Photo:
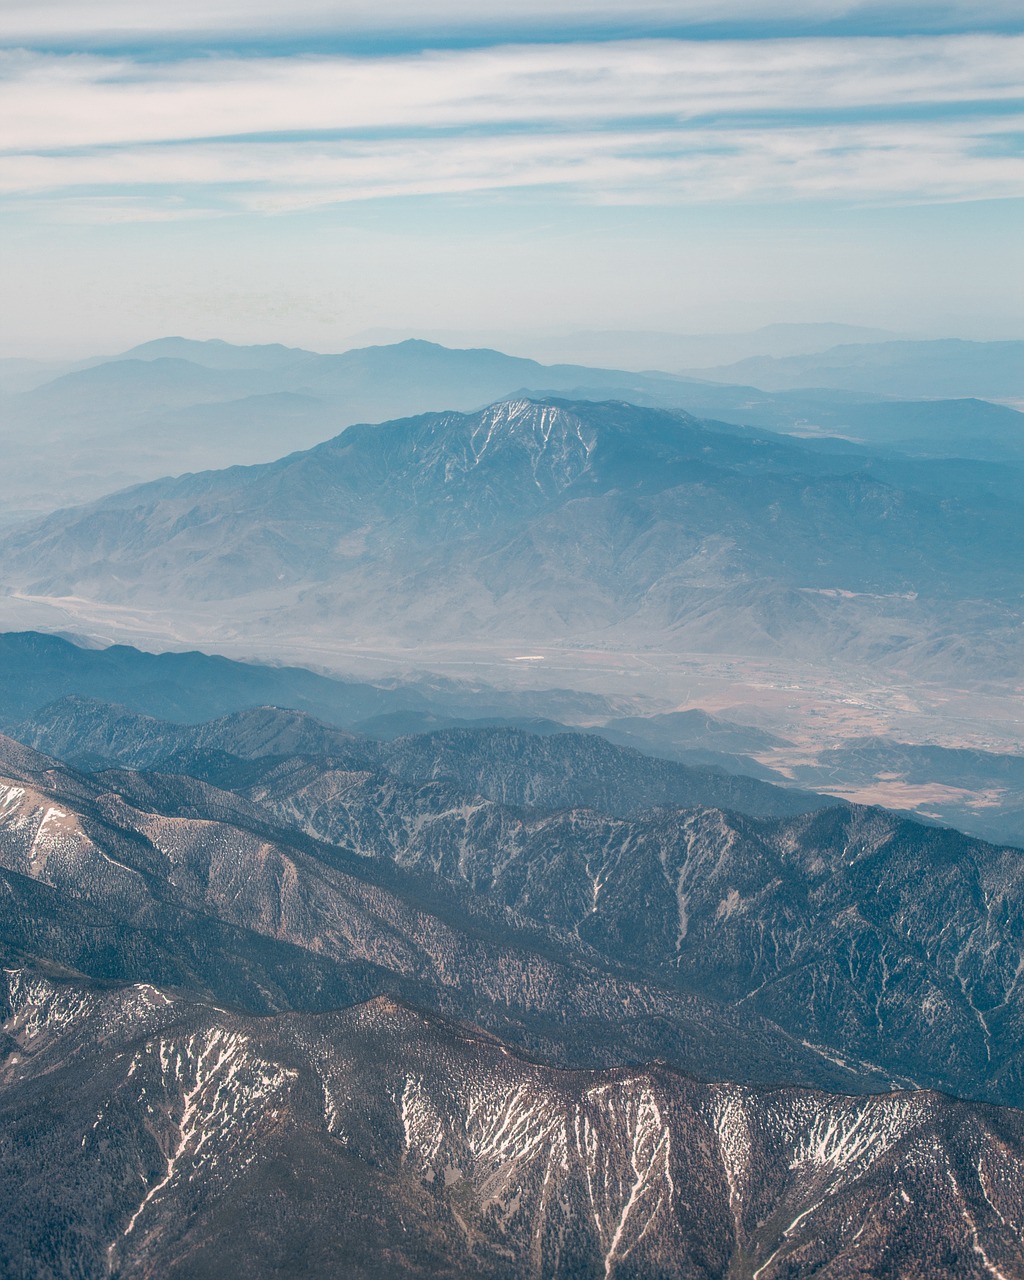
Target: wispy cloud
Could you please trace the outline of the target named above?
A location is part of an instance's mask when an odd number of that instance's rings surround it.
[[[751,42],[640,41],[609,44],[514,46],[386,58],[305,57],[195,60],[152,66],[111,58],[10,53],[1,56],[5,74],[0,90],[0,146],[14,151],[306,131],[548,124],[670,117],[680,122],[725,115],[867,109],[890,111],[913,105],[939,106],[1023,101],[1024,36],[975,36],[919,39],[810,39]]]
[[[984,132],[968,124],[938,129],[929,125],[812,127],[778,130],[603,132],[584,135],[404,138],[370,142],[200,143],[166,149],[130,148],[63,157],[22,157],[8,164],[1,186],[6,192],[37,193],[60,187],[76,197],[72,210],[90,221],[193,217],[197,205],[212,211],[278,213],[365,199],[559,187],[571,198],[628,204],[837,198],[853,204],[882,200],[945,202],[984,197],[1024,197],[1024,165],[991,141],[1012,136],[1020,123],[1010,118],[989,122]],[[97,192],[115,193],[109,213]],[[125,198],[125,190],[151,193]],[[63,219],[71,212],[58,204]]]
[[[0,55],[1,190],[9,195],[111,196],[119,216],[180,216],[197,207],[281,211],[365,198],[534,187],[561,187],[578,198],[640,202],[734,199],[955,200],[1024,194],[1024,166],[1020,146],[1024,36],[977,35],[944,37],[714,41],[653,40],[495,47],[388,57],[204,58],[141,65],[127,58],[11,52]]]
[[[626,31],[652,27],[666,30],[726,24],[783,24],[821,27],[846,22],[877,30],[978,30],[993,26],[1020,29],[1022,17],[1018,0],[894,0],[776,0],[771,6],[760,0],[686,0],[519,0],[512,6],[469,0],[395,0],[295,0],[287,5],[270,0],[112,0],[6,0],[0,12],[0,40],[29,42],[52,40],[62,42],[129,34],[200,39],[222,33],[254,37],[307,32],[347,35],[401,31],[479,33],[559,29],[592,30],[602,27]]]

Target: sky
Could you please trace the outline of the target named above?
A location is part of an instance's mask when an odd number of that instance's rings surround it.
[[[721,0],[714,6],[677,0],[517,0],[514,15],[487,0],[300,0],[288,6],[255,0],[5,0],[0,23],[0,356],[65,356],[110,352],[168,333],[343,350],[368,331],[553,333],[580,330],[742,331],[777,322],[844,322],[923,336],[1024,337],[1024,7],[1016,0],[878,5],[817,0]]]

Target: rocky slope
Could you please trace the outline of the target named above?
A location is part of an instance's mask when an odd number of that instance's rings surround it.
[[[449,774],[457,733],[427,736],[445,743],[434,772],[417,747],[411,777],[348,760],[193,754],[188,766],[208,779],[122,772],[83,776],[11,759],[0,849],[7,869],[52,886],[118,919],[117,975],[132,977],[135,951],[146,956],[146,979],[192,983],[255,1007],[321,1007],[382,989],[479,1018],[501,1033],[561,1055],[591,1053],[597,1026],[601,1054],[659,1052],[704,1071],[727,1043],[735,1077],[785,1079],[778,1071],[842,1070],[863,1085],[899,1079],[1015,1105],[1024,1098],[1021,1058],[1024,874],[1020,853],[906,821],[878,809],[842,808],[782,819],[756,819],[713,808],[666,808],[621,818],[584,808],[510,808]],[[99,974],[102,951],[63,924],[45,956]],[[522,798],[534,775],[496,750],[491,780]],[[36,948],[24,921],[43,911],[18,900],[7,927],[28,952]],[[761,1034],[769,1048],[758,1065],[753,1041]],[[275,976],[287,953],[289,978]],[[384,744],[402,756],[409,744]],[[207,941],[187,941],[196,926]],[[153,925],[162,943],[153,955]]]
[[[975,1280],[1024,1276],[1024,1125],[1020,1115],[919,1092],[853,1098],[797,1089],[762,1090],[691,1080],[660,1065],[603,1072],[560,1072],[522,1060],[493,1038],[381,998],[336,1014],[252,1019],[145,985],[99,989],[16,968],[2,973],[0,1072],[0,1271],[30,1280],[64,1276],[171,1277],[442,1277],[767,1280],[827,1274],[835,1280]]]
[[[70,696],[43,708],[13,729],[18,739],[42,751],[87,768],[121,765],[228,778],[233,770],[214,774],[217,752],[241,759],[315,757],[330,759],[332,769],[382,771],[415,783],[445,778],[467,791],[505,804],[553,809],[588,806],[610,814],[632,815],[657,805],[729,807],[760,816],[791,815],[836,803],[825,797],[706,767],[653,758],[629,747],[616,746],[596,735],[564,731],[541,735],[507,727],[455,728],[379,741],[338,731],[306,714],[260,706],[200,725],[183,725],[134,714],[126,708]]]
[[[286,762],[242,783],[243,793],[282,821],[372,857],[392,858],[408,868],[426,868],[533,919],[579,937],[602,954],[740,1009],[758,1010],[795,1036],[851,1063],[881,1063],[890,1075],[1004,1101],[1024,1099],[1020,1046],[1024,1008],[1019,978],[1024,962],[1024,862],[1018,849],[992,847],[953,831],[928,828],[877,809],[833,809],[790,819],[757,820],[715,809],[673,810],[623,821],[580,809],[534,814],[477,801],[441,783],[426,788],[301,762]]]
[[[395,860],[312,839],[238,796],[188,778],[129,773],[82,776],[7,740],[0,739],[0,942],[5,958],[33,957],[104,979],[151,982],[199,992],[217,1002],[264,1013],[282,1009],[329,1009],[385,993],[476,1020],[530,1051],[562,1063],[614,1063],[661,1055],[698,1072],[720,1074],[723,1061],[741,1078],[819,1082],[853,1088],[860,1079],[888,1079],[885,1073],[843,1068],[754,1013],[734,1010],[602,955],[576,936],[520,915],[424,868],[404,869]]]

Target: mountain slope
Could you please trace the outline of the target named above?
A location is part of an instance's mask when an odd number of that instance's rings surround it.
[[[585,808],[617,816],[632,816],[658,806],[727,808],[762,816],[783,816],[828,807],[834,803],[830,798],[773,786],[755,779],[653,758],[590,734],[551,734],[540,736],[513,729],[451,729],[399,739],[380,750],[380,764],[391,773],[410,781],[447,779],[471,794],[480,794],[500,804],[551,810]]]
[[[239,347],[216,341],[200,342],[171,338],[144,344],[114,359],[95,361],[0,402],[9,444],[8,464],[0,478],[0,502],[15,515],[52,510],[73,496],[85,502],[115,488],[172,473],[267,461],[297,448],[307,448],[351,424],[446,408],[468,411],[527,388],[535,393],[563,392],[599,399],[612,395],[677,403],[673,397],[690,382],[667,375],[649,376],[575,366],[550,366],[488,350],[454,350],[416,340],[328,355],[277,346]]]
[[[881,479],[858,457],[822,454],[778,438],[746,438],[710,430],[686,416],[625,405],[514,401],[472,415],[442,414],[351,430],[315,449],[263,467],[234,468],[141,487],[8,533],[0,541],[7,590],[47,599],[85,598],[169,618],[167,600],[173,598],[175,627],[206,639],[244,626],[251,640],[273,635],[278,643],[299,644],[301,634],[364,643],[483,641],[638,644],[744,653],[954,666],[963,662],[962,637],[976,644],[974,665],[1002,673],[1016,661],[1022,573],[1015,546],[1024,515],[1019,497],[979,482],[974,471],[917,462],[910,480]]]
[[[776,1280],[826,1273],[837,1280],[1016,1276],[1024,1273],[1024,1251],[1015,1225],[1024,1214],[1024,1131],[1019,1113],[965,1105],[927,1092],[854,1099],[792,1089],[764,1092],[727,1084],[699,1084],[659,1066],[601,1073],[558,1072],[518,1059],[492,1038],[382,999],[333,1015],[250,1019],[147,987],[98,990],[15,970],[5,973],[0,1005],[5,1040],[0,1089],[4,1158],[0,1171],[0,1268],[28,1278],[79,1276],[255,1277],[294,1276],[550,1278]],[[88,1159],[89,1179],[73,1174]]]
[[[859,1069],[845,1070],[754,1015],[733,1011],[605,957],[574,936],[532,921],[429,871],[400,868],[396,859],[311,839],[294,826],[275,823],[269,810],[189,778],[139,774],[79,775],[11,741],[0,739],[0,943],[5,961],[29,956],[101,979],[150,982],[198,992],[216,1002],[261,1013],[284,1009],[329,1009],[385,993],[476,1020],[528,1050],[560,1063],[611,1063],[661,1055],[706,1075],[725,1059],[738,1074],[760,1080],[792,1079],[849,1087],[863,1075]]]
[[[672,811],[626,821],[582,810],[524,813],[472,800],[439,783],[428,789],[302,762],[283,762],[241,782],[241,793],[283,822],[293,822],[312,835],[443,876],[537,921],[579,938],[605,956],[738,1009],[758,1010],[799,1039],[850,1063],[881,1063],[889,1074],[976,1096],[1018,1102],[1024,1095],[1019,1046],[1024,1010],[1018,983],[1024,915],[1024,866],[1018,849],[1002,849],[871,809],[828,810],[798,818],[757,821],[711,809]]]
[[[328,355],[274,345],[241,347],[222,342],[166,338],[147,343],[112,359],[91,360],[70,369],[19,368],[27,362],[0,362],[0,404],[9,452],[0,479],[0,520],[8,522],[164,475],[266,461],[292,450],[307,448],[351,424],[441,409],[472,411],[495,400],[521,394],[591,400],[619,399],[777,431],[848,436],[925,454],[1007,460],[1024,456],[1020,415],[1007,408],[970,400],[905,405],[866,393],[836,391],[774,392],[665,374],[560,364],[546,365],[487,349],[455,350],[416,340]],[[948,367],[934,372],[919,395],[934,397]]]
[[[539,735],[507,727],[458,728],[405,736],[383,743],[334,730],[306,714],[265,707],[247,710],[201,725],[180,725],[132,714],[124,708],[71,696],[44,708],[15,729],[19,742],[91,770],[114,765],[189,773],[220,753],[247,761],[267,757],[323,757],[333,769],[386,772],[415,783],[445,779],[471,795],[481,795],[500,803],[549,809],[587,807],[615,815],[630,816],[659,805],[727,807],[762,816],[792,815],[835,804],[833,799],[707,768],[656,759],[590,734],[564,732]]]
[[[251,1001],[260,983],[273,987],[275,1008],[374,987],[435,1002],[464,1016],[467,1009],[505,1036],[508,1015],[527,1044],[557,1041],[584,1052],[600,1008],[614,1023],[599,1038],[646,1045],[650,1033],[704,1071],[710,1047],[681,1038],[680,1029],[693,1016],[750,1071],[748,1032],[766,1019],[791,1039],[770,1051],[784,1061],[813,1046],[864,1082],[898,1079],[1016,1105],[1024,1096],[1019,1049],[1024,1003],[1018,980],[1024,912],[1024,867],[1018,850],[997,848],[872,809],[829,809],[796,817],[758,820],[704,806],[636,813],[644,794],[601,795],[602,764],[616,749],[575,734],[524,742],[518,733],[455,731],[386,744],[355,744],[338,758],[234,757],[221,749],[181,753],[168,764],[206,779],[115,773],[51,776],[40,762],[27,771],[33,800],[14,774],[0,835],[4,864],[125,918],[111,879],[101,854],[42,855],[63,833],[61,814],[82,813],[92,843],[120,863],[171,878],[153,906],[151,889],[133,906],[164,929],[188,929],[173,913],[202,912],[252,939],[232,944],[265,974],[267,939],[300,949],[294,986],[227,966],[222,997]],[[664,1028],[622,1017],[614,1002],[625,980],[644,1008],[656,992]],[[176,937],[168,955],[139,976],[166,982],[184,969]],[[568,799],[574,785],[622,816],[550,805]],[[545,958],[542,1002],[530,973],[538,948]],[[69,942],[46,956],[85,969]],[[220,954],[229,945],[222,930],[204,948]],[[23,928],[15,913],[7,925],[12,940]]]

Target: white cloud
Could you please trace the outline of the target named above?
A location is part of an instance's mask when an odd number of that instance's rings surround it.
[[[284,34],[306,31],[328,31],[342,35],[380,32],[473,30],[478,32],[573,25],[591,29],[602,24],[634,30],[646,23],[678,28],[687,24],[804,22],[817,23],[860,18],[865,22],[907,23],[928,29],[977,29],[991,23],[1021,23],[1019,0],[904,0],[883,6],[870,0],[719,0],[711,10],[705,0],[518,0],[514,7],[491,0],[389,0],[295,0],[286,6],[275,0],[142,0],[6,0],[0,12],[0,41],[73,40],[115,33],[163,34],[201,37],[203,33]]]
[[[648,202],[838,196],[845,200],[953,200],[1024,194],[1024,163],[1013,145],[1024,37],[976,35],[897,39],[804,39],[748,42],[655,40],[599,44],[511,46],[383,58],[315,57],[196,59],[154,65],[89,55],[2,54],[0,93],[0,190],[10,195],[49,192],[54,199],[81,192],[112,196],[112,217],[182,216],[194,207],[282,210],[377,197],[559,185],[586,199]],[[173,188],[185,202],[167,206],[166,192],[141,200],[141,188]]]
[[[792,128],[775,132],[757,130],[612,132],[534,136],[400,138],[382,142],[274,143],[195,143],[173,148],[137,147],[67,156],[24,156],[10,159],[0,182],[0,190],[10,193],[108,191],[114,199],[108,213],[102,201],[74,199],[77,213],[120,220],[188,217],[196,208],[278,213],[364,199],[558,186],[571,198],[626,203],[648,203],[841,198],[845,201],[942,201],[1024,195],[1024,167],[1013,155],[991,154],[987,142],[1018,125],[1011,117],[991,122],[981,138],[975,125],[871,125]],[[122,193],[142,189],[154,194],[125,199]]]
[[[662,116],[683,120],[726,113],[813,111],[1010,100],[1019,98],[1024,36],[973,36],[907,39],[809,39],[751,42],[638,41],[609,44],[514,46],[389,58],[310,57],[196,60],[154,65],[83,55],[61,56],[9,53],[0,58],[0,146],[13,151],[265,133],[386,128],[461,127],[603,121]]]

